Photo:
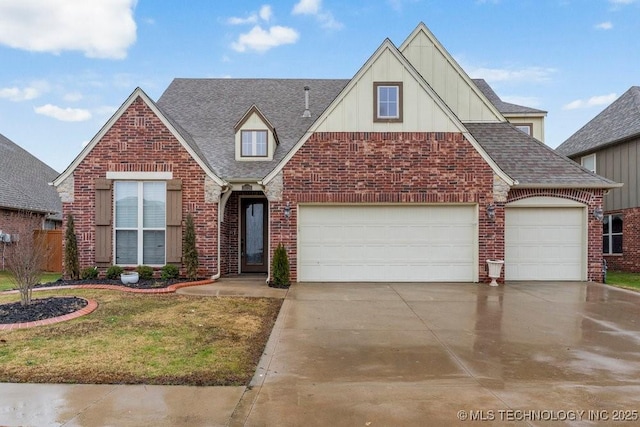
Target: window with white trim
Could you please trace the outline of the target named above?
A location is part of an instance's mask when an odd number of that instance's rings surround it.
[[[581,157],[581,165],[585,168],[595,173],[596,173],[596,157],[595,153],[589,155]]]
[[[623,252],[622,244],[623,240],[623,216],[619,214],[615,214],[611,215],[605,215],[603,219],[603,254],[622,254]]]
[[[514,125],[515,128],[525,133],[526,134],[531,136],[533,132],[533,125],[529,123],[519,123]]]
[[[403,110],[402,105],[402,82],[374,82],[374,121],[389,122],[401,122]]]
[[[166,183],[162,181],[116,181],[114,189],[115,211],[115,260],[117,265],[141,265],[160,266],[165,264],[166,242]]]
[[[266,130],[241,130],[241,157],[267,157],[267,148],[268,134]]]

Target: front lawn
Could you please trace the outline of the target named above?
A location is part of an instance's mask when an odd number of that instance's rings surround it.
[[[4,270],[0,270],[0,292],[6,290],[10,290],[15,288],[13,281],[12,283],[11,275],[8,271]],[[42,277],[40,281],[42,283],[53,282],[57,280],[61,277],[61,273],[43,273]]]
[[[142,295],[115,291],[68,289],[34,292],[34,299],[59,295],[84,297],[98,301],[99,308],[90,314],[71,321],[33,328],[0,332],[0,382],[73,383],[126,383],[200,385],[247,385],[253,375],[282,303],[281,299],[197,297],[172,294],[162,295]],[[0,304],[19,300],[19,295],[0,295]]]
[[[640,290],[640,273],[631,273],[615,271],[607,271],[606,279],[606,283],[610,285],[636,290]]]

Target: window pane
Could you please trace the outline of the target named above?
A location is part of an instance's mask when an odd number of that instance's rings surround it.
[[[165,228],[166,203],[165,201],[166,197],[165,182],[146,182],[142,185],[144,186],[143,195],[144,199],[143,204],[143,228]]]
[[[267,154],[267,132],[265,131],[257,131],[256,134],[256,146],[255,155],[258,156],[266,156]]]
[[[251,156],[252,154],[251,150],[252,146],[252,137],[251,132],[247,131],[242,131],[241,135],[242,139],[242,143],[241,154],[243,156]]]
[[[143,231],[143,264],[148,265],[164,265],[165,261],[165,231]]]
[[[611,228],[612,233],[622,233],[623,231],[623,223],[622,216],[618,215],[612,215],[612,224]]]
[[[115,227],[123,227],[132,228],[137,227],[138,193],[138,182],[116,182],[115,185],[116,210]]]
[[[612,243],[612,253],[620,254],[623,253],[622,246],[623,235],[615,235],[611,237]]]
[[[116,264],[121,265],[137,265],[137,231],[129,230],[116,230]]]
[[[378,86],[378,116],[381,118],[392,118],[399,117],[398,111],[399,95],[399,88],[396,86]]]
[[[609,237],[607,236],[603,236],[603,252],[604,254],[608,254],[610,253],[609,248]]]
[[[610,219],[610,215],[605,215],[603,218],[603,233],[604,235],[608,235],[609,233],[609,227]]]

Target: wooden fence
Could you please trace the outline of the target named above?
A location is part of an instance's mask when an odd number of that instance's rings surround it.
[[[49,256],[46,261],[46,265],[42,267],[44,271],[61,273],[63,268],[62,262],[63,256],[63,237],[62,230],[35,230],[35,239],[45,239],[46,246],[50,248]]]

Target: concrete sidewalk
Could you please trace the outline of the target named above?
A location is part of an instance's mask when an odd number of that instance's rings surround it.
[[[124,386],[0,384],[0,425],[20,426],[300,426],[384,426],[467,425],[479,420],[484,425],[602,425],[633,425],[640,404],[640,294],[591,283],[510,283],[497,288],[471,284],[294,284],[288,293],[251,387]],[[616,415],[629,421],[613,422]]]

